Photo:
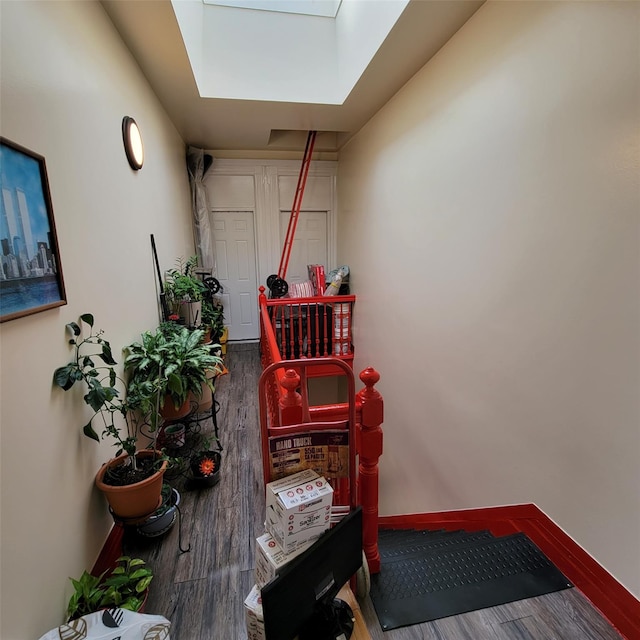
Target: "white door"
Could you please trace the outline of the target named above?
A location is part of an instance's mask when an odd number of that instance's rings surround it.
[[[299,282],[308,280],[307,265],[314,264],[324,265],[326,274],[330,270],[327,264],[328,258],[327,211],[301,211],[299,216],[296,230],[292,246],[290,259],[285,279],[288,283]],[[280,218],[281,246],[283,246],[291,213],[290,211],[281,211]]]
[[[229,329],[228,340],[254,340],[259,338],[256,259],[255,250],[254,213],[250,211],[231,212],[227,211],[217,211],[212,213],[212,230],[214,238],[216,269],[216,276],[223,288],[221,296],[224,307],[225,324]]]

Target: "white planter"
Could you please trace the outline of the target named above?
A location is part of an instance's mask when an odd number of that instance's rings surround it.
[[[181,423],[175,423],[165,427],[164,430],[165,438],[167,446],[171,448],[181,448],[185,443],[185,431],[186,433],[185,425]]]
[[[179,302],[178,312],[185,325],[188,327],[196,326],[201,324],[201,301],[196,302]]]

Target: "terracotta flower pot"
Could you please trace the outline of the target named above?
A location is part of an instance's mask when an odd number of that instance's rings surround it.
[[[213,395],[211,390],[206,384],[202,384],[202,394],[198,404],[197,413],[203,413],[210,410],[212,406],[213,402]],[[206,377],[210,380],[215,378],[217,371],[211,369],[206,371]]]
[[[165,397],[164,404],[160,410],[160,414],[164,419],[166,421],[170,421],[177,420],[184,417],[190,413],[191,409],[191,403],[193,400],[193,395],[189,393],[184,403],[177,409],[169,394]]]
[[[161,468],[151,476],[140,482],[122,486],[114,486],[104,483],[104,476],[108,469],[115,467],[124,463],[127,458],[127,454],[123,454],[102,465],[95,479],[97,488],[104,493],[109,503],[113,515],[124,520],[132,520],[149,517],[161,504],[161,495],[164,473],[167,467],[167,460],[163,461]],[[136,453],[136,458],[148,458],[154,455],[161,456],[161,451],[143,450]]]

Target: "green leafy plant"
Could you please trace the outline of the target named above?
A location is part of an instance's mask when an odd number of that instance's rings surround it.
[[[154,419],[154,405],[159,402],[158,392],[159,384],[157,380],[145,386],[136,386],[133,393],[125,394],[127,385],[117,373],[115,367],[117,363],[113,356],[111,345],[104,337],[104,331],[94,329],[94,316],[88,312],[80,316],[80,324],[72,322],[65,326],[72,336],[69,340],[69,344],[73,345],[74,357],[68,364],[55,370],[53,382],[67,392],[77,383],[84,385],[85,390],[84,401],[94,412],[90,420],[82,428],[84,435],[99,442],[101,438],[111,437],[118,450],[116,456],[125,451],[131,458],[131,465],[135,468],[135,453],[138,434],[141,427]],[[89,334],[84,336],[81,325],[89,328]],[[96,421],[101,422],[101,436],[97,430]]]
[[[218,299],[214,298],[210,300],[206,298],[202,301],[202,324],[211,328],[211,335],[214,342],[219,339],[224,329],[224,312],[222,304]]]
[[[201,397],[203,384],[213,388],[213,382],[206,375],[206,371],[214,368],[222,362],[221,358],[212,354],[209,346],[202,344],[203,330],[190,330],[179,325],[168,328],[164,322],[156,332],[144,332],[141,337],[141,341],[134,343],[127,348],[128,354],[123,364],[129,376],[129,393],[140,394],[140,404],[144,411],[149,410],[150,390],[159,388],[161,393],[160,406],[169,398],[177,409],[184,404],[190,392],[197,398]]]
[[[69,619],[77,618],[100,609],[102,600],[104,596],[104,592],[100,587],[100,582],[105,575],[94,576],[85,571],[79,579],[70,578],[75,590],[70,599],[67,608],[67,615]]]
[[[162,334],[166,337],[179,333],[185,325],[180,324],[176,321],[169,320],[161,323],[158,327],[157,332]]]
[[[85,571],[78,580],[70,578],[75,590],[68,603],[67,614],[70,619],[79,617],[105,608],[118,607],[134,611],[139,611],[144,601],[145,595],[153,578],[153,574],[142,559],[123,556],[117,559],[117,565],[109,575],[107,571],[98,576],[93,576]]]
[[[206,287],[199,277],[194,273],[197,266],[197,256],[193,256],[185,261],[181,258],[176,261],[176,268],[167,271],[165,278],[165,292],[168,298],[175,304],[183,301],[194,302],[201,301],[206,291]]]

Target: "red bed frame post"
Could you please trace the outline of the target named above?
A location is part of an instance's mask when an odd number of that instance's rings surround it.
[[[301,379],[299,374],[294,369],[288,369],[280,380],[280,384],[285,390],[279,401],[280,420],[279,424],[283,426],[299,424],[303,422],[303,417],[302,396],[297,392]]]
[[[360,407],[361,421],[357,432],[358,438],[358,444],[357,449],[359,457],[358,490],[359,502],[362,506],[363,514],[363,546],[370,573],[380,573],[380,557],[378,547],[378,462],[383,450],[383,433],[381,427],[383,420],[383,397],[373,386],[380,380],[380,375],[375,369],[368,367],[361,372],[359,376],[365,387],[357,393],[357,402]]]

